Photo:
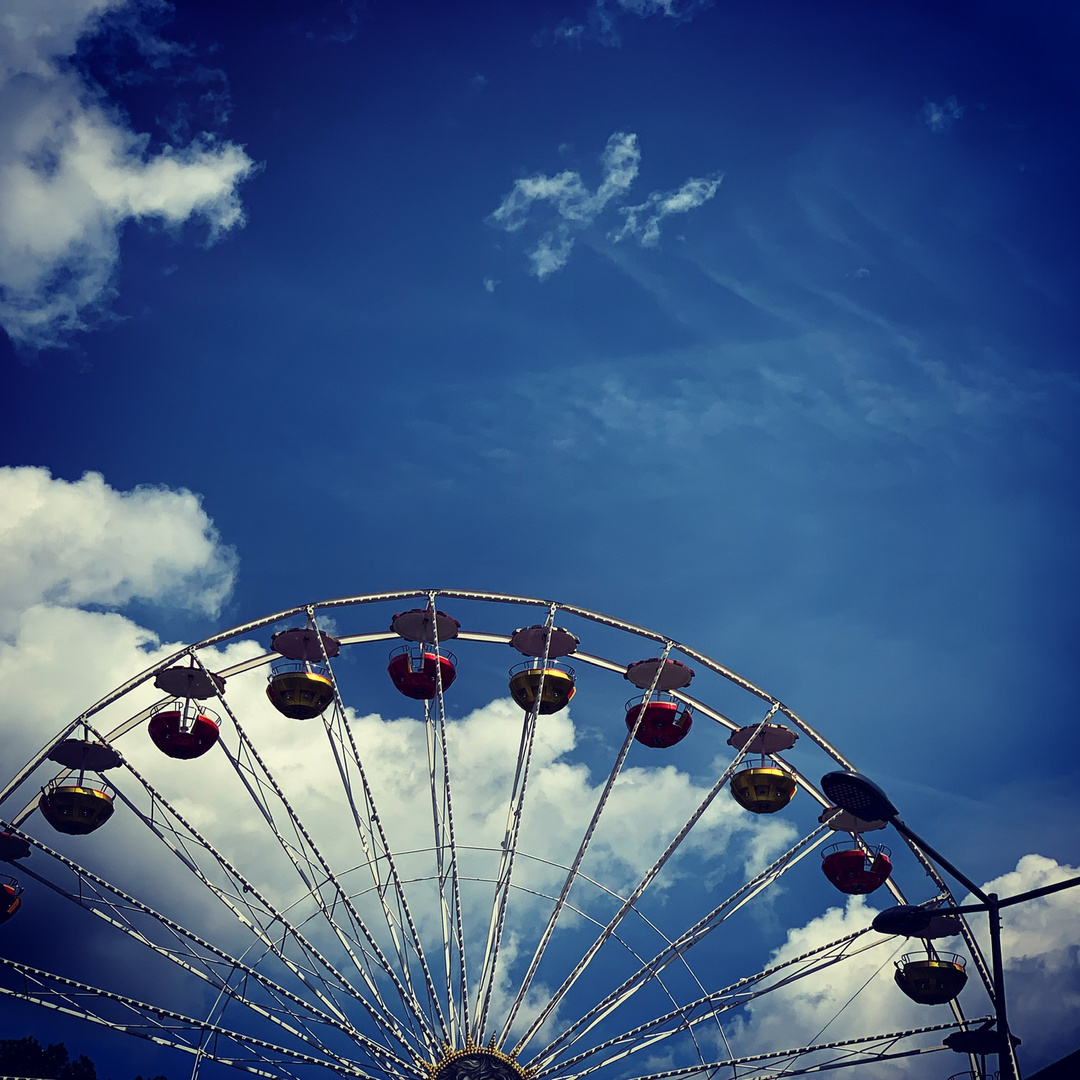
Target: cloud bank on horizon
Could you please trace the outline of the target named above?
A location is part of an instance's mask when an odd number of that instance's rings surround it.
[[[150,149],[150,137],[131,128],[128,120],[70,61],[81,39],[94,34],[101,17],[129,6],[131,0],[16,0],[0,22],[0,200],[0,323],[16,344],[32,348],[58,347],[102,317],[115,293],[114,278],[120,257],[120,235],[127,222],[157,221],[175,229],[195,218],[207,225],[210,241],[244,222],[237,186],[254,170],[254,163],[240,146],[205,131],[186,144]]]
[[[541,175],[519,179],[489,218],[490,222],[510,233],[518,233],[530,222],[534,206],[548,204],[553,212],[553,218],[529,255],[531,273],[541,281],[567,264],[577,235],[591,227],[611,204],[623,202],[639,172],[641,156],[636,134],[615,131],[609,138],[601,157],[602,178],[595,190],[588,189],[578,171],[567,170],[551,176]],[[617,207],[624,220],[622,226],[607,233],[607,240],[616,243],[633,236],[644,247],[655,247],[659,241],[661,222],[670,216],[686,213],[710,200],[720,187],[722,175],[690,179],[671,192],[651,192],[639,205]]]

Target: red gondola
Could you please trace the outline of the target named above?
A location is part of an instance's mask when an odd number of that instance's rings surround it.
[[[202,756],[217,743],[219,736],[219,720],[212,711],[203,706],[198,706],[191,700],[178,699],[164,706],[151,717],[148,729],[151,739],[162,752],[175,759],[188,760]]]
[[[889,848],[880,845],[865,851],[860,847],[842,841],[827,848],[822,853],[822,870],[833,885],[842,892],[850,895],[869,894],[883,885],[890,876],[892,869]]]
[[[5,923],[17,913],[21,906],[21,897],[22,889],[15,878],[0,875],[0,924]]]
[[[17,859],[29,857],[31,850],[30,844],[20,837],[8,831],[0,832],[0,861],[11,862]]]
[[[416,700],[431,700],[437,696],[441,672],[441,684],[444,692],[456,679],[456,657],[452,653],[440,651],[438,656],[418,643],[400,646],[392,652],[387,670],[395,686],[403,695]]]
[[[644,696],[630,699],[626,704],[625,721],[628,729],[632,731],[640,714],[641,720],[634,737],[639,742],[652,748],[668,748],[680,742],[689,732],[692,725],[692,712],[690,708],[664,694],[657,693],[648,703],[644,704]]]

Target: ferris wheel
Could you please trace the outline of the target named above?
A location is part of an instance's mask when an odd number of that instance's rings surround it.
[[[961,1011],[985,1012],[992,977],[970,928],[955,915],[935,918],[921,941],[882,936],[865,924],[805,948],[785,929],[878,889],[894,903],[954,904],[947,885],[915,846],[892,852],[871,835],[884,826],[831,807],[806,770],[854,766],[784,703],[699,651],[663,635],[580,607],[534,598],[459,590],[408,590],[309,603],[230,629],[165,656],[69,721],[0,791],[0,952],[0,993],[187,1053],[193,1076],[227,1066],[271,1078],[334,1074],[377,1080],[666,1080],[687,1076],[785,1077],[855,1065],[884,1078],[899,1060],[938,1052],[949,1033],[987,1020]],[[831,1019],[803,1045],[757,1023],[767,1003],[820,993],[821,978],[846,988],[830,1009],[851,1018],[859,992],[893,993],[903,1024],[854,1031]],[[35,962],[44,950],[17,933],[29,907],[43,911],[80,945],[81,961],[52,972]]]

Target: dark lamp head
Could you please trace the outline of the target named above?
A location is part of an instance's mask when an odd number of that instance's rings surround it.
[[[890,820],[898,815],[898,811],[880,787],[860,773],[845,771],[836,771],[826,774],[821,781],[821,790],[834,804],[864,820]]]
[[[929,910],[909,905],[901,905],[886,909],[878,914],[872,922],[872,928],[879,933],[912,937],[920,937],[929,928],[933,913]]]

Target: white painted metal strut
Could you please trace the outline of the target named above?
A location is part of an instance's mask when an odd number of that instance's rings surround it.
[[[629,977],[623,983],[567,1028],[529,1061],[526,1068],[539,1070],[551,1061],[560,1047],[569,1040],[575,1041],[631,997],[641,986],[703,939],[727,918],[805,856],[824,839],[828,831],[825,826],[821,826],[796,844],[757,876],[745,884]]]
[[[436,1020],[445,1037],[447,1030],[421,941],[375,801],[326,647],[322,634],[317,631],[316,636],[333,687],[336,721],[347,737],[352,759],[361,783],[371,839],[377,841],[379,848],[378,858],[385,859],[400,913],[408,930],[414,951],[421,968],[427,992]],[[398,942],[392,915],[385,901],[385,890],[379,889],[379,896],[401,965],[402,978],[412,994],[413,1005],[409,1011],[419,1022],[422,1037],[430,1053],[437,1053],[438,1040],[426,1016],[417,1006],[411,980],[411,967]],[[371,857],[369,843],[355,805],[347,771],[335,750],[334,755],[373,877],[378,881],[377,861]],[[313,609],[308,608],[308,616],[312,626],[318,629]],[[331,735],[330,723],[325,723],[327,734]]]
[[[454,1046],[457,1036],[457,1013],[452,1007],[454,999],[453,963],[451,958],[452,918],[450,907],[446,894],[447,870],[445,859],[445,843],[443,837],[443,812],[441,798],[444,789],[439,773],[439,758],[436,753],[436,725],[430,709],[430,700],[424,699],[425,744],[427,753],[433,829],[440,926],[450,1042]]]
[[[363,851],[363,864],[371,873],[375,886],[375,894],[389,934],[394,955],[397,959],[397,974],[392,974],[396,985],[400,985],[399,994],[405,1004],[410,1024],[418,1038],[431,1051],[436,1043],[436,1039],[419,1006],[412,981],[411,970],[398,930],[400,924],[387,900],[388,884],[379,877],[379,864],[386,852],[372,852],[369,836],[364,832],[364,823],[354,797],[346,763],[340,751],[344,751],[344,741],[332,725],[340,719],[336,703],[334,707],[335,716],[331,719],[323,718],[332,754],[351,813],[356,832]],[[394,972],[388,962],[386,968]]]
[[[260,1071],[258,1067],[292,1063],[320,1066],[343,1075],[365,1080],[375,1080],[355,1064],[344,1063],[284,1047],[124,995],[118,994],[0,956],[0,965],[23,977],[22,991],[0,985],[0,994],[41,1005],[95,1023],[112,1030],[138,1036],[160,1045],[194,1054],[198,1052],[198,1044],[179,1040],[184,1033],[202,1037],[208,1034],[229,1040],[242,1050],[251,1051],[253,1058],[246,1060],[214,1056],[217,1061],[269,1077],[292,1076],[292,1073]],[[143,1019],[137,1024],[111,1020],[101,1014],[76,1004],[76,998],[106,1000],[123,1007]],[[62,989],[48,990],[49,982]],[[40,989],[30,990],[30,984],[34,984]],[[55,998],[68,1003],[60,1006]]]
[[[545,1011],[544,1018],[551,1013],[582,974],[629,911],[631,911],[695,825],[730,779],[743,760],[750,742],[771,719],[779,706],[774,705],[768,711],[733,760],[725,769],[687,821],[670,842],[665,850],[645,874],[619,910],[551,996]]]
[[[778,1051],[757,1054],[708,1063],[704,1066],[697,1065],[651,1073],[631,1078],[631,1080],[671,1080],[726,1068],[735,1069],[742,1066],[794,1058],[812,1053],[841,1050],[857,1047],[868,1047],[877,1044],[893,1044],[902,1039],[954,1029],[960,1025],[954,1021],[870,1036],[864,1036]],[[899,1057],[938,1052],[948,1049],[943,1044],[916,1049],[892,1056]],[[823,1063],[796,1071],[782,1070],[783,1076],[800,1075],[815,1071],[821,1071],[826,1067]],[[863,1053],[874,1053],[870,1060],[888,1060],[887,1050],[877,1054],[864,1049]]]
[[[660,679],[673,643],[669,641],[664,646],[650,686],[644,697],[613,765],[564,883],[558,900],[553,908],[522,983],[509,1010],[506,1022],[498,1040],[499,1046],[505,1043],[514,1019],[523,1002],[553,933],[560,914],[568,896],[612,790],[645,716],[647,708],[660,683]],[[518,1055],[551,1014],[553,1006],[549,1003],[533,1021],[514,1047],[512,1057]]]
[[[370,952],[363,950],[365,958],[371,954],[394,986],[407,1012],[417,1013],[415,1002],[408,994],[348,895],[288,800],[280,786],[222,695],[219,700],[230,719],[246,751],[254,758],[297,833],[315,858],[337,898],[349,915],[352,922],[367,942]],[[309,883],[297,860],[297,854],[273,826],[271,831],[309,889],[326,921],[351,959],[378,1010],[364,997],[352,991],[365,1007],[374,1020],[387,1030],[421,1062],[424,1055],[414,1048],[383,1001],[377,984],[366,963],[360,960],[350,939],[323,900],[320,890]],[[239,774],[240,766],[222,743],[222,749]]]
[[[539,681],[532,707],[525,713],[514,775],[508,802],[506,823],[478,991],[479,1003],[475,1029],[472,1034],[474,1042],[482,1043],[495,982],[500,948],[520,831],[538,715],[542,706],[552,635],[557,608],[553,603],[549,608],[544,626],[545,636]]]
[[[458,858],[453,809],[451,777],[447,744],[445,698],[436,606],[437,595],[432,591],[427,598],[432,614],[433,645],[435,654],[437,741],[440,748],[441,756],[446,834],[449,844],[452,925],[457,950],[458,972],[458,1007],[461,1032],[470,1031],[468,982],[458,866]],[[448,1004],[453,1012],[453,1000]]]
[[[641,1051],[695,1026],[833,965],[855,955],[881,946],[888,939],[880,938],[854,947],[858,939],[870,932],[868,927],[745,977],[726,987],[704,995],[700,998],[612,1037],[559,1063],[548,1065],[537,1074],[537,1080],[557,1076],[583,1077],[607,1066],[613,1062]],[[576,1072],[572,1072],[574,1067],[596,1055],[621,1045],[629,1044],[627,1048]],[[763,988],[753,989],[757,985],[791,968],[798,969]],[[655,1033],[656,1029],[677,1020],[680,1026]]]
[[[110,886],[104,886],[116,894],[127,905],[157,921],[187,947],[181,952],[153,940],[127,917],[121,905],[107,899],[97,887],[101,881],[79,868],[71,867],[80,881],[80,894],[71,893],[28,867],[22,868],[21,872],[98,917],[108,924],[131,937],[152,952],[172,962],[191,975],[216,988],[222,997],[249,1010],[263,1021],[273,1024],[291,1036],[344,1065],[356,1064],[330,1050],[296,1010],[308,1012],[312,1019],[334,1028],[370,1051],[372,1046],[382,1054],[371,1054],[376,1069],[388,1077],[399,1076],[401,1070],[410,1068],[400,1059],[388,1060],[384,1049],[366,1039],[350,1027],[321,1012],[250,966],[218,949],[179,925]],[[260,1005],[229,981],[237,973],[255,980],[278,1004],[274,1007]],[[201,955],[190,943],[210,953],[210,957]],[[83,886],[89,886],[89,896]]]
[[[353,1026],[334,995],[334,990],[343,991],[360,1002],[381,1031],[412,1053],[411,1048],[398,1027],[395,1018],[380,1000],[374,1005],[355,989],[352,985],[285,915],[278,909],[149,783],[126,759],[123,765],[143,787],[153,804],[164,813],[159,821],[151,820],[121,792],[116,792],[139,818],[232,913],[239,922],[248,926],[262,944],[280,960],[348,1029],[352,1036],[366,1046],[370,1041]],[[226,875],[236,882],[238,892],[231,894],[211,880],[186,849],[183,837],[171,826],[167,830],[185,850],[180,850],[162,830],[169,817],[176,820],[194,843],[208,853]],[[286,954],[283,943],[290,936],[307,956],[333,977],[333,986],[318,969],[301,967]],[[371,1052],[400,1064],[406,1064],[391,1050],[371,1041]],[[283,929],[282,944],[276,943],[263,922],[266,916]],[[315,887],[309,885],[309,893],[329,920],[331,916],[322,903]],[[51,850],[27,835],[27,840],[52,854]],[[106,888],[116,891],[111,884],[99,879]],[[257,900],[261,911],[252,904],[252,899]],[[61,857],[65,864],[74,865]]]

